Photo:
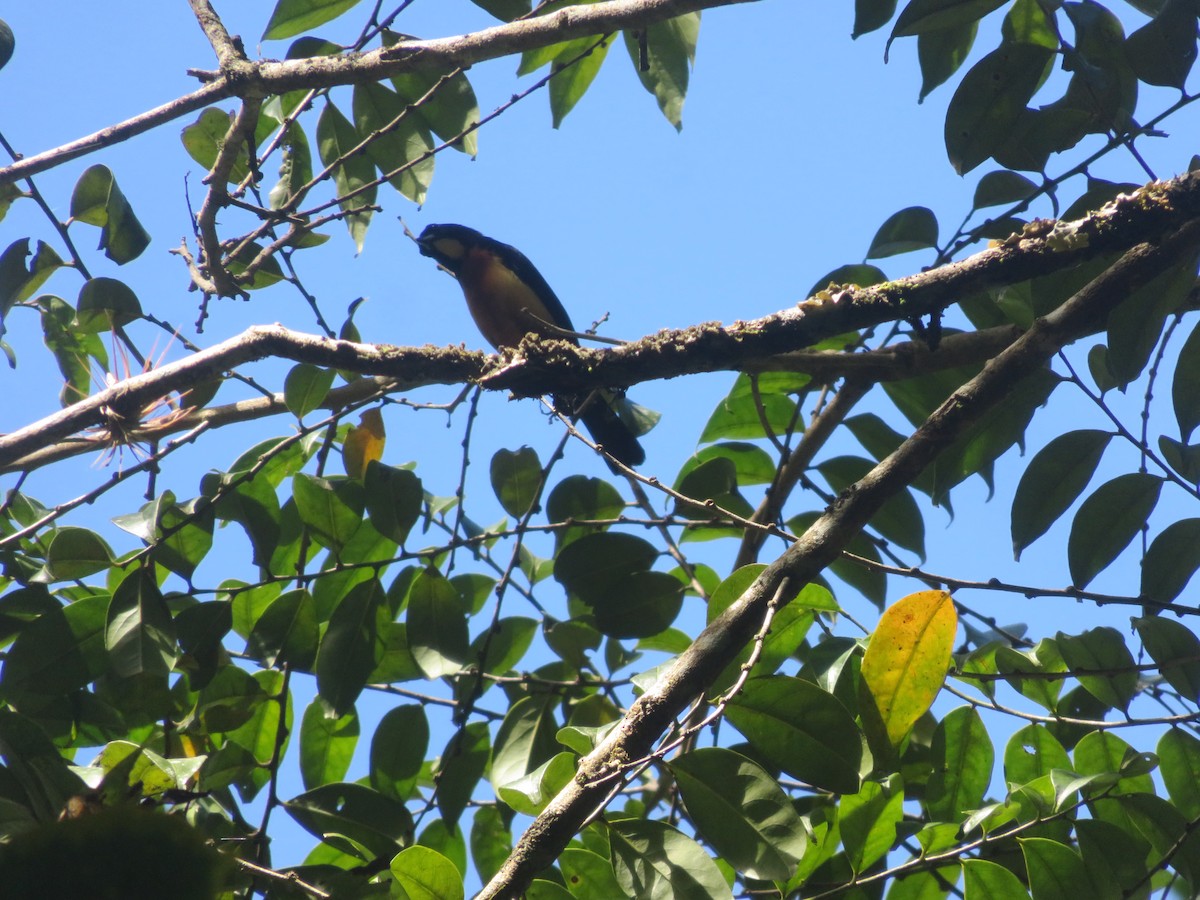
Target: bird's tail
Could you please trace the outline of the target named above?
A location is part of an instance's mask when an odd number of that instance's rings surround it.
[[[613,405],[618,399],[606,391],[597,391],[588,396],[556,396],[554,400],[556,407],[577,417],[584,425],[594,440],[611,456],[626,466],[633,467],[645,462],[645,453],[633,431],[618,415]]]

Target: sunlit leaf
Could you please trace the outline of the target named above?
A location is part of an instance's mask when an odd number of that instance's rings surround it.
[[[1073,520],[1068,543],[1068,561],[1073,584],[1082,589],[1100,572],[1112,563],[1142,529],[1158,500],[1163,482],[1162,478],[1141,472],[1130,472],[1114,478],[1098,488],[1082,503]]]
[[[891,606],[885,611],[872,635],[862,662],[862,679],[891,743],[897,746],[916,722],[929,708],[940,689],[947,671],[957,626],[957,616],[951,596],[943,591],[924,591],[909,595]]]
[[[689,814],[700,832],[729,863],[748,877],[769,880],[785,880],[794,873],[797,861],[804,853],[807,843],[802,823],[787,795],[770,775],[750,759],[724,748],[712,747],[692,751],[675,758],[670,764]]]
[[[287,38],[315,28],[337,17],[357,4],[360,0],[278,0],[262,36],[262,40],[274,40]]]

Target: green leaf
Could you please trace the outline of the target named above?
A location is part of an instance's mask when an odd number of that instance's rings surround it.
[[[1068,667],[1087,691],[1109,707],[1126,710],[1129,702],[1137,691],[1137,675],[1134,660],[1120,633],[1111,627],[1103,626],[1086,631],[1076,637],[1058,632],[1056,639],[1061,654]],[[1085,669],[1093,674],[1084,674]]]
[[[549,804],[575,777],[576,757],[572,752],[562,751],[528,774],[512,781],[497,790],[498,799],[518,813],[530,816],[539,815]]]
[[[141,255],[150,242],[150,236],[139,222],[128,201],[120,189],[111,170],[102,165],[95,165],[88,168],[77,182],[71,199],[70,218],[102,228],[99,246],[105,255],[119,265],[129,262]]]
[[[642,32],[628,30],[623,33],[625,44],[642,85],[656,98],[660,110],[677,131],[682,129],[681,114],[688,86],[691,68],[694,62],[701,15],[697,13],[689,13],[650,25]]]
[[[784,791],[766,771],[745,756],[723,748],[712,747],[691,751],[676,758],[668,765],[677,782],[689,815],[700,833],[728,863],[747,877],[765,880],[786,880],[795,872],[797,860],[804,855],[807,842],[802,822]]]
[[[616,489],[606,480],[578,475],[572,475],[560,482],[550,493],[546,503],[546,510],[549,521],[559,523],[571,520],[614,520],[624,511],[625,503]],[[606,525],[574,525],[555,533],[557,550],[586,534],[602,531]]]
[[[12,710],[0,708],[0,755],[18,790],[25,794],[31,807],[42,821],[53,821],[65,807],[67,800],[85,790],[86,786],[78,775],[65,765],[59,750],[34,721]]]
[[[2,69],[11,59],[15,50],[15,37],[10,26],[4,20],[0,20],[0,69]]]
[[[858,793],[844,796],[840,802],[838,822],[848,861],[855,873],[861,873],[887,853],[896,841],[896,830],[903,817],[903,792],[898,775],[892,775],[886,784],[865,781]]]
[[[1050,528],[1078,497],[1091,479],[1112,437],[1111,433],[1095,430],[1076,430],[1057,436],[1035,455],[1026,468],[1015,492],[1011,515],[1014,558],[1019,560],[1021,552]]]
[[[560,856],[558,862],[565,881],[572,886],[573,896],[579,900],[604,900],[622,895],[622,890],[612,864],[608,858],[607,851],[604,856],[590,850],[572,847],[567,847]]]
[[[612,41],[611,35],[603,37],[589,36],[565,43],[551,64],[552,79],[549,84],[549,96],[553,127],[557,129],[568,114],[587,91],[602,65]],[[580,54],[586,54],[580,59]]]
[[[176,641],[174,623],[163,596],[149,573],[139,570],[127,576],[114,592],[108,609],[105,632],[105,647],[108,652],[112,672],[119,677],[142,675],[165,676],[172,668],[176,655]]]
[[[1053,51],[1059,51],[1061,42],[1054,7],[1046,7],[1038,0],[1016,0],[1006,15],[1002,24],[1002,35],[1005,42],[1035,44],[1044,46]]]
[[[1130,34],[1124,44],[1124,51],[1134,72],[1141,81],[1150,84],[1176,88],[1182,91],[1197,54],[1197,11],[1194,0],[1167,0],[1153,20]]]
[[[942,686],[950,661],[950,656],[957,625],[957,614],[951,597],[947,592],[930,590],[911,594],[892,605],[885,611],[871,637],[862,661],[862,699],[873,705],[892,745],[897,746],[929,708]]]
[[[402,546],[419,517],[424,494],[421,481],[412,471],[392,467],[373,459],[367,466],[365,481],[365,504],[371,525],[383,536]]]
[[[1082,504],[1074,517],[1068,542],[1068,559],[1073,585],[1082,589],[1115,559],[1144,527],[1157,502],[1163,479],[1137,471],[1118,476],[1096,489]]]
[[[76,317],[72,327],[86,333],[97,333],[128,324],[142,317],[143,313],[137,297],[131,289],[121,281],[105,277],[96,277],[85,282],[80,291],[76,306]]]
[[[293,478],[293,496],[301,521],[311,529],[312,535],[320,544],[336,552],[344,548],[361,524],[365,501],[362,483],[346,478],[320,478],[298,472]]]
[[[441,756],[435,772],[438,786],[437,803],[443,818],[450,827],[455,827],[486,767],[490,749],[489,734],[487,722],[470,722],[451,738]]]
[[[291,369],[285,379],[284,392],[285,406],[299,419],[320,407],[333,383],[336,374],[333,370],[320,368],[311,364],[301,363]]]
[[[1192,256],[1184,261],[1161,272],[1144,284],[1140,285],[1109,314],[1107,326],[1108,368],[1120,386],[1138,377],[1147,364],[1161,336],[1166,318],[1181,308],[1196,280],[1196,257]]]
[[[745,442],[724,442],[702,448],[685,461],[676,479],[677,484],[682,482],[690,472],[712,459],[725,459],[733,464],[737,486],[745,486],[770,483],[775,476],[776,466],[770,455],[759,446]]]
[[[322,786],[306,792],[282,804],[291,816],[307,831],[337,846],[349,848],[346,839],[360,845],[375,857],[390,859],[402,848],[411,842],[414,828],[412,816],[404,806],[361,784],[336,783]]]
[[[685,465],[685,472],[677,479],[674,489],[684,497],[698,501],[676,499],[674,509],[675,515],[695,520],[697,524],[686,533],[693,540],[725,535],[741,535],[740,527],[731,523],[722,513],[726,512],[746,518],[753,514],[753,509],[738,489],[735,463],[730,458],[718,456],[689,469]]]
[[[1194,484],[1200,482],[1200,444],[1194,445],[1185,445],[1162,434],[1159,439],[1159,449],[1165,462],[1186,481]]]
[[[1004,778],[1009,785],[1024,785],[1049,774],[1056,769],[1069,769],[1071,765],[1069,757],[1059,741],[1045,726],[1034,723],[1024,727],[1013,734],[1006,747],[1004,757]]]
[[[621,819],[608,824],[613,867],[625,897],[671,897],[683,900],[716,900],[733,897],[730,889],[717,866],[699,844],[674,828],[660,821],[636,819]]]
[[[417,704],[406,704],[390,709],[380,721],[371,739],[369,776],[371,786],[382,793],[402,802],[409,799],[417,782],[428,746],[430,731],[425,709]]]
[[[238,285],[248,291],[259,290],[271,286],[284,280],[285,276],[279,261],[273,254],[265,258],[248,281],[243,278]],[[229,272],[236,276],[243,276],[251,262],[255,260],[264,249],[263,245],[254,241],[249,241],[239,247],[225,262]]]
[[[226,659],[223,641],[232,628],[232,605],[227,601],[209,601],[195,604],[180,611],[174,618],[181,654],[175,669],[188,672],[188,686],[194,690],[202,689],[210,682]]]
[[[281,542],[281,525],[282,515],[275,492],[266,478],[261,476],[249,481],[237,480],[236,486],[229,490],[227,486],[236,479],[232,476],[219,476],[211,473],[202,480],[201,489],[204,495],[211,498],[223,487],[226,492],[215,502],[214,511],[216,519],[224,521],[235,521],[243,527],[250,540],[253,551],[252,560],[255,565],[268,566]]]
[[[0,256],[0,320],[7,315],[14,305],[30,298],[41,285],[59,268],[65,265],[60,256],[50,246],[39,240],[32,258],[27,267],[25,260],[30,256],[29,238],[21,238],[10,244]]]
[[[461,71],[446,73],[423,69],[392,75],[390,80],[400,98],[407,104],[418,104],[409,114],[414,116],[443,141],[450,141],[453,148],[473,157],[478,151],[477,132],[471,128],[479,122],[480,112],[475,92],[465,74]],[[391,46],[404,36],[384,31],[384,46]],[[529,12],[527,2],[524,11]]]
[[[1023,175],[1006,170],[1000,170],[987,173],[980,180],[976,187],[972,204],[975,210],[1014,203],[1029,199],[1037,190],[1037,185]]]
[[[543,698],[523,697],[510,707],[496,734],[490,771],[491,784],[497,791],[520,780],[554,757],[561,749],[556,738],[559,725],[555,722],[553,705]]]
[[[1138,832],[1152,847],[1151,861],[1155,862],[1155,856],[1193,883],[1200,874],[1200,848],[1181,812],[1165,800],[1154,795],[1134,793],[1114,798]]]
[[[1189,820],[1195,820],[1200,814],[1200,740],[1179,728],[1170,728],[1162,735],[1156,748],[1163,780],[1173,804]]]
[[[213,732],[222,732],[265,762],[270,760],[277,737],[279,703],[269,703],[264,683],[269,683],[283,674],[279,672],[259,672],[256,677],[235,666],[223,666],[197,696],[196,711],[203,726]],[[273,724],[276,729],[269,739],[265,733],[269,724]],[[269,706],[273,711],[269,716],[264,712]]]
[[[480,634],[472,644],[470,658],[481,661],[482,671],[494,674],[506,674],[512,672],[528,650],[540,627],[537,620],[524,617],[504,617],[495,621],[485,634]]]
[[[375,203],[377,191],[375,186],[366,187],[374,181],[375,166],[366,154],[350,152],[363,140],[352,123],[331,103],[326,103],[318,121],[317,134],[319,158],[326,167],[332,167],[333,180],[348,229],[360,254],[373,211],[369,208]]]
[[[76,580],[109,568],[114,563],[114,556],[108,544],[95,532],[76,526],[64,526],[54,530],[46,555],[45,572],[46,581]]]
[[[1026,673],[1037,676],[1065,672],[1066,668],[1055,642],[1050,639],[1044,639],[1027,655],[1009,647],[1002,646],[996,650],[995,663],[999,672],[1010,676],[1011,684],[1025,696],[1052,712],[1056,709],[1063,679],[1036,677],[1026,680],[1019,677],[1011,677],[1013,674]]]
[[[490,472],[492,488],[505,511],[515,518],[522,518],[528,513],[537,499],[543,476],[542,467],[535,451],[528,446],[514,452],[504,449],[498,450],[491,459]]]
[[[529,13],[531,9],[531,0],[472,0],[475,4],[500,20],[507,22]]]
[[[466,617],[457,592],[452,584],[436,569],[424,568],[415,578],[409,591],[407,620],[409,647],[418,665],[427,678],[439,678],[459,671],[468,658],[468,633]]]
[[[281,144],[281,160],[279,168],[279,179],[269,193],[268,197],[271,209],[278,210],[288,207],[300,193],[301,189],[313,179],[312,153],[306,132],[295,122],[288,122]]]
[[[470,834],[470,854],[476,868],[481,883],[487,884],[500,869],[512,850],[513,842],[512,833],[499,809],[495,806],[484,806],[476,811],[472,819]],[[565,856],[572,851],[567,850],[560,856],[559,865],[566,871]]]
[[[1154,603],[1170,603],[1181,594],[1200,565],[1200,518],[1190,518],[1175,522],[1165,528],[1153,541],[1147,551],[1142,564],[1141,577],[1141,596]]]
[[[915,206],[903,209],[889,217],[877,231],[866,254],[868,259],[882,258],[923,249],[936,249],[938,236],[938,226],[935,214],[926,207]]]
[[[728,706],[729,721],[749,740],[761,757],[772,765],[818,789],[847,794],[858,792],[862,750],[862,737],[853,717],[836,697],[807,680],[773,675],[750,678]]]
[[[592,604],[586,596],[579,599],[591,607],[597,629],[603,634],[616,638],[642,638],[660,634],[674,622],[682,607],[684,585],[673,576],[662,571],[634,572],[617,585],[615,593]]]
[[[317,27],[339,16],[357,4],[360,0],[278,0],[262,36],[262,40],[272,40],[288,38]]]
[[[960,175],[966,174],[993,155],[1013,137],[1014,127],[1054,58],[1053,52],[1048,47],[1024,43],[1002,43],[1000,47],[983,57],[964,76],[948,106],[945,124],[945,142],[950,163]],[[968,3],[953,5],[972,6]]]
[[[213,516],[211,508],[202,500],[193,500],[177,506],[173,492],[165,491],[157,498],[147,503],[135,514],[113,517],[114,524],[137,536],[154,549],[153,556],[154,560],[185,579],[190,579],[196,568],[210,549],[212,544]]]
[[[444,856],[428,847],[418,845],[407,848],[396,855],[390,862],[390,872],[408,900],[460,900],[464,897],[463,878],[455,864]]]
[[[1025,863],[1032,895],[1039,900],[1076,900],[1081,885],[1090,884],[1088,874],[1081,857],[1075,850],[1056,841],[1045,838],[1018,838]]]
[[[949,822],[960,822],[969,811],[981,806],[992,777],[994,750],[986,728],[977,711],[972,707],[959,707],[948,713],[935,729],[931,750],[934,769],[926,788],[926,805],[933,819]]]
[[[1014,445],[1022,445],[1030,422],[1037,409],[1045,404],[1049,396],[1061,381],[1049,368],[1036,370],[1023,379],[947,449],[943,451],[934,465],[934,502],[941,502],[949,491],[969,476],[978,474],[992,487],[991,473],[993,462]]]
[[[299,764],[304,787],[309,789],[341,780],[346,776],[359,736],[359,720],[354,710],[340,717],[331,715],[327,706],[320,699],[314,699],[305,710],[301,723]]]
[[[847,285],[864,287],[879,284],[888,280],[886,275],[882,270],[875,266],[867,264],[848,264],[835,269],[816,281],[805,296],[812,297],[819,292],[833,287],[840,288]]]
[[[635,574],[646,572],[658,557],[658,549],[643,539],[630,534],[603,532],[584,536],[563,549],[554,562],[554,577],[570,592],[593,606],[601,604],[617,590],[623,582]]]
[[[918,37],[918,56],[922,77],[922,84],[918,102],[922,102],[933,90],[951,77],[961,66],[970,52],[976,36],[978,23],[974,21],[955,26],[923,32]]]
[[[272,667],[285,664],[302,671],[310,669],[316,657],[319,633],[315,602],[307,590],[300,589],[285,592],[274,598],[254,623],[247,640],[246,653]]]
[[[964,897],[968,900],[1028,900],[1029,896],[1019,878],[1003,865],[983,859],[965,859],[962,864],[964,877]]]
[[[104,640],[109,597],[97,595],[76,601],[62,608],[55,603],[22,629],[7,651],[4,667],[0,672],[0,687],[6,700],[17,705],[28,695],[47,697],[70,694],[102,675],[109,667]]]
[[[1004,5],[1004,0],[911,0],[901,12],[894,26],[891,39],[902,36],[910,36],[974,23],[992,11]]]
[[[1200,390],[1196,390],[1200,382],[1200,323],[1197,323],[1179,351],[1172,383],[1172,394],[1173,406],[1179,426],[1181,440],[1186,444],[1190,439],[1195,429],[1200,423]]]
[[[897,0],[855,0],[855,20],[851,37],[855,39],[862,35],[878,29],[887,23],[895,13]]]
[[[56,296],[45,294],[38,297],[35,302],[41,313],[41,320],[44,344],[53,354],[65,384],[60,392],[60,401],[64,407],[76,402],[89,394],[91,390],[90,358],[97,358],[103,366],[107,358],[103,343],[96,335],[81,332],[72,327],[75,314],[74,309],[62,299]]]
[[[383,588],[377,579],[372,578],[353,587],[333,612],[318,649],[315,665],[318,694],[329,704],[336,716],[343,716],[352,710],[358,697],[381,656],[377,635],[377,614],[385,599]]]
[[[761,415],[750,391],[739,391],[735,388],[713,411],[697,443],[709,443],[723,439],[743,440],[765,438],[763,419],[775,435],[783,435],[798,426],[796,402],[786,395],[777,393],[763,394],[761,398]]]
[[[1140,753],[1112,732],[1095,731],[1083,736],[1074,749],[1074,772],[1081,776],[1096,775],[1118,776],[1110,782],[1100,781],[1095,787],[1106,796],[1134,793],[1154,793],[1154,783],[1148,772],[1156,766],[1154,755]]]
[[[184,128],[180,136],[185,149],[191,157],[195,161],[206,170],[212,170],[235,118],[235,113],[223,111],[214,107],[209,107],[202,112],[194,123]],[[243,146],[238,149],[237,157],[227,176],[228,184],[238,184],[249,175],[248,154],[247,149]]]
[[[373,82],[366,82],[354,86],[353,107],[356,132],[361,135],[375,135],[365,151],[370,160],[388,180],[389,184],[402,195],[418,204],[424,203],[432,180],[435,162],[431,154],[434,144],[431,134],[419,117],[407,112],[407,103],[419,99],[420,95],[407,102],[383,85]]]
[[[1163,678],[1185,698],[1194,703],[1200,700],[1200,640],[1190,628],[1180,622],[1155,616],[1147,616],[1133,619],[1133,623],[1147,651],[1160,669]]]

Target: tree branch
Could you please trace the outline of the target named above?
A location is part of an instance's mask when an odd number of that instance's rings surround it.
[[[181,116],[233,96],[279,94],[298,89],[307,90],[374,81],[410,71],[436,71],[461,67],[577,38],[645,26],[691,12],[754,0],[612,0],[591,5],[567,7],[545,16],[511,22],[464,35],[427,40],[414,40],[365,53],[280,61],[252,61],[226,69],[213,72],[195,72],[207,84],[199,90],[164,105],[61,146],[26,158],[0,169],[0,185],[45,171],[69,160],[128,139]],[[210,40],[216,35],[210,20],[200,19]]]
[[[1002,244],[960,262],[873,287],[827,290],[789,310],[725,327],[712,323],[676,331],[667,330],[606,351],[582,349],[565,342],[526,338],[511,358],[447,347],[405,348],[363,344],[304,335],[279,326],[260,326],[184,360],[133,377],[0,439],[0,472],[15,461],[103,422],[104,407],[128,414],[173,391],[183,391],[243,363],[274,356],[399,380],[398,390],[433,384],[476,382],[490,390],[509,390],[521,397],[628,385],[647,380],[723,370],[741,370],[761,366],[763,359],[801,350],[831,336],[896,320],[937,314],[964,295],[1057,271],[1098,256],[1122,251],[1138,241],[1166,243],[1200,217],[1200,175],[1198,171],[1167,182],[1153,183],[1073,223],[1037,221]]]

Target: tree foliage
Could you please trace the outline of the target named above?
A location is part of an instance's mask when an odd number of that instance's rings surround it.
[[[402,33],[403,13],[343,0],[279,0],[263,26],[263,40],[293,40],[280,60],[251,58],[206,0],[190,2],[219,62],[194,92],[136,118],[0,168],[0,217],[17,203],[43,210],[45,231],[15,238],[0,255],[0,345],[15,368],[26,354],[50,353],[63,377],[62,408],[0,436],[0,881],[29,896],[137,896],[172,879],[171,896],[455,898],[479,884],[485,897],[1147,897],[1200,892],[1200,647],[1188,585],[1200,563],[1200,518],[1186,515],[1200,483],[1200,326],[1196,325],[1200,174],[1157,180],[1138,150],[1190,107],[1200,5],[1195,2],[856,0],[854,36],[892,27],[888,43],[916,40],[922,99],[944,84],[946,158],[960,175],[987,165],[962,225],[947,235],[929,207],[899,209],[866,242],[870,261],[925,250],[934,262],[898,279],[867,261],[832,267],[800,305],[748,323],[698,325],[599,351],[536,339],[505,355],[373,344],[353,318],[331,327],[299,273],[331,238],[361,248],[382,209],[426,200],[441,153],[478,153],[477,132],[526,96],[545,93],[556,128],[585,97],[601,66],[630,64],[668,122],[679,128],[702,18],[719,0],[590,3],[475,0],[501,24],[459,37],[424,41]],[[496,447],[474,418],[482,389],[543,398],[720,370],[736,373],[675,478],[567,472],[566,441],[587,441],[559,411],[562,441],[554,451]],[[208,318],[221,298],[291,290],[306,301],[323,335],[266,324],[162,362],[143,349],[168,325],[161,302],[136,288],[149,242],[123,172],[79,158],[148,130],[182,126],[182,147],[208,173],[176,254]],[[1054,539],[1065,589],[922,569],[931,507],[954,511],[953,530],[998,511],[1009,517],[1014,555]],[[459,482],[430,477],[429,459],[398,466],[386,444],[399,404],[430,407],[428,385],[462,386],[448,408],[464,435]],[[1069,631],[1000,623],[1008,593],[1074,600],[1083,614]],[[469,67],[507,56],[535,80],[491,113],[481,112]],[[28,476],[97,453],[108,467],[82,496],[34,497]],[[968,479],[993,487],[1000,462],[1020,473],[1009,509],[952,507]],[[501,521],[474,522],[464,472],[484,454]],[[112,526],[96,527],[85,510],[133,480],[146,486],[141,507],[104,510]],[[279,435],[225,455],[232,424],[275,419]],[[1099,574],[1135,557],[1141,570],[1118,594],[1089,590]],[[43,347],[4,344],[4,322],[37,317]],[[1064,392],[1091,417],[1086,428],[1054,421],[1043,409]],[[274,830],[285,815],[312,837],[292,865]],[[54,169],[73,173],[71,196],[46,199],[36,181]],[[1134,614],[1124,630],[1088,618],[1106,605]],[[191,446],[207,450],[198,489],[181,459]],[[101,253],[128,276],[92,276],[88,264]],[[1101,161],[1129,172],[1119,184],[1093,175]],[[0,27],[0,68],[21,47]],[[88,228],[99,243],[90,256],[75,246]],[[658,417],[634,407],[641,431]]]

